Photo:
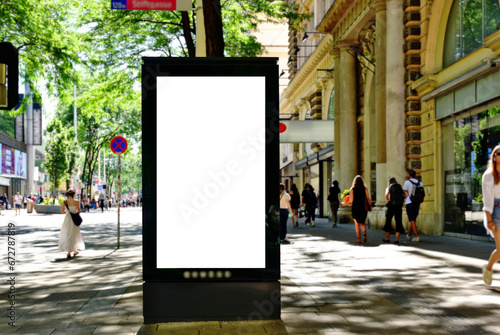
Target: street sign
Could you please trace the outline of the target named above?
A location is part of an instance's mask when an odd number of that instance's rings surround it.
[[[191,11],[193,8],[191,0],[111,0],[111,9],[122,10],[164,10]]]
[[[113,138],[110,143],[110,147],[113,153],[118,154],[122,154],[127,150],[128,144],[125,138],[124,138],[120,136],[117,136]]]

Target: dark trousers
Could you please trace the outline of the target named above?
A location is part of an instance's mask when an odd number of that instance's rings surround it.
[[[340,204],[341,203],[337,200],[338,201],[331,201],[330,204],[332,215],[333,222],[336,223],[338,222],[338,211]]]
[[[405,231],[402,222],[402,207],[398,206],[397,207],[389,206],[387,209],[386,217],[386,221],[385,225],[383,229],[386,232],[392,232],[392,219],[394,216],[396,223],[396,232],[398,232],[405,235]]]
[[[287,219],[288,221],[289,210],[287,209],[280,209],[280,239],[281,241],[285,239],[286,238],[287,230]]]
[[[315,206],[313,205],[307,205],[306,203],[306,209],[305,207],[306,213],[306,219],[305,223],[309,223],[312,221],[310,220],[315,221]]]

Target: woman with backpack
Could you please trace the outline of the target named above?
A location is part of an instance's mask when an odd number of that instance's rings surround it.
[[[392,230],[392,219],[394,216],[396,223],[396,231],[395,244],[399,244],[399,237],[401,233],[405,235],[405,231],[402,222],[402,209],[405,199],[405,195],[403,190],[400,184],[398,184],[395,178],[391,177],[389,180],[389,184],[386,190],[385,195],[387,201],[386,208],[387,206],[386,221],[385,225],[383,229],[386,233],[386,238],[382,241],[390,244],[390,234]]]
[[[419,213],[420,207],[420,202],[421,204],[426,193],[423,193],[423,184],[416,177],[416,172],[410,168],[407,172],[407,179],[404,183],[403,188],[406,198],[406,210],[408,218],[410,222],[409,232],[407,236],[408,240],[415,242],[419,242],[420,241],[417,230],[416,221]],[[414,237],[412,240],[412,233],[414,233]]]

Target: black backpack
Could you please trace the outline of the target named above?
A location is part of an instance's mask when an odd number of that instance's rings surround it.
[[[412,194],[410,195],[410,199],[412,203],[416,203],[419,204],[423,202],[424,201],[425,193],[423,186],[421,186],[420,182],[415,183],[410,180],[410,182],[414,185]]]
[[[390,197],[390,205],[393,207],[402,207],[404,202],[405,197],[404,192],[400,184],[396,183],[391,185],[389,189]]]

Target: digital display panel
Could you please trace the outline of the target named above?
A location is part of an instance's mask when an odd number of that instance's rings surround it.
[[[2,148],[2,174],[13,175],[15,174],[15,149],[5,145],[3,145]]]
[[[265,209],[265,77],[157,77],[157,131],[159,143],[157,147],[157,170],[162,175],[157,181],[158,189],[157,208],[170,207],[168,220],[157,220],[157,268],[265,268],[265,228],[261,209]],[[171,157],[184,157],[178,164],[171,164]],[[167,196],[170,200],[165,204]]]
[[[280,275],[279,236],[279,94],[277,58],[145,58],[142,77],[143,99],[143,270],[145,281],[186,281],[193,280],[220,281],[277,281]]]
[[[27,154],[18,150],[15,150],[15,175],[23,178],[26,179],[26,170]]]

